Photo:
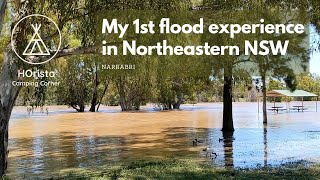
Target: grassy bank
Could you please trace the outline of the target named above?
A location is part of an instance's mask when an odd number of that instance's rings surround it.
[[[269,167],[267,168],[259,167],[252,169],[240,169],[232,170],[234,169],[216,168],[204,163],[199,163],[187,160],[181,160],[169,159],[171,160],[151,161],[137,161],[117,166],[110,167],[97,171],[76,171],[69,173],[60,175],[55,177],[47,178],[56,180],[65,179],[80,179],[84,180],[91,179],[97,180],[112,179],[163,179],[168,180],[179,179],[183,180],[188,179],[218,179],[220,180],[227,179],[298,179],[296,180],[307,179],[320,179],[320,165],[315,165],[307,167],[301,163],[294,163],[289,165],[285,165],[277,167]],[[27,176],[23,178],[29,179]]]

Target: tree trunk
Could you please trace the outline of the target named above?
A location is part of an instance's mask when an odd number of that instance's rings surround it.
[[[234,163],[233,146],[233,142],[234,138],[233,136],[234,132],[233,131],[229,131],[227,132],[223,132],[223,137],[224,155],[225,167],[228,168],[234,168]]]
[[[13,51],[9,45],[5,54],[3,64],[0,75],[0,135],[0,176],[2,177],[5,173],[7,168],[8,156],[8,132],[9,122],[14,105],[20,90],[20,86],[13,86],[11,82],[16,81],[23,80],[21,79],[18,80],[17,72],[24,64],[18,59]],[[20,4],[21,10],[17,19],[25,16],[30,13],[28,7],[28,2],[24,2]],[[4,0],[0,5],[0,32],[3,25],[3,20],[6,8],[6,0]],[[23,34],[24,27],[22,26],[20,30],[13,36],[12,43],[15,44],[21,44],[17,38],[25,38],[20,34]]]
[[[118,88],[120,99],[120,103],[119,101],[122,111],[126,111],[128,110],[126,100],[124,86],[124,80],[121,78],[123,77],[119,77],[119,79],[118,83],[119,83]]]
[[[3,20],[5,15],[6,1],[7,0],[5,0],[1,2],[0,0],[0,34],[2,29],[3,24]]]
[[[98,98],[98,87],[99,85],[98,74],[96,71],[94,80],[93,84],[94,84],[93,90],[93,94],[91,104],[91,106],[89,111],[91,112],[95,112]]]
[[[85,108],[85,105],[83,104],[81,104],[79,108],[80,108],[78,112],[84,112]]]
[[[102,102],[102,100],[105,95],[109,85],[109,80],[106,85],[105,83],[105,87],[103,92],[98,103],[98,105],[96,111],[98,111],[100,106]]]
[[[266,89],[266,76],[264,73],[262,76],[262,85],[263,101],[263,123],[266,124],[267,124],[267,104],[266,106],[267,101],[266,92],[267,94]]]
[[[232,132],[234,131],[233,120],[232,101],[232,76],[224,76],[224,82],[223,101],[223,126],[222,131],[225,132]]]
[[[177,98],[177,102],[173,104],[173,109],[179,109],[181,104],[182,104],[183,100],[183,96],[182,93],[178,93]]]
[[[7,167],[8,147],[8,128],[10,116],[20,89],[20,87],[14,86],[12,84],[13,81],[17,81],[17,69],[18,69],[17,65],[19,60],[15,56],[14,51],[10,50],[6,53],[2,69],[0,76],[0,119],[0,126],[1,130],[0,135],[0,175],[2,176],[5,172]]]
[[[77,105],[72,105],[71,107],[77,111],[78,112],[84,112],[85,108],[85,107],[84,103],[80,103]]]

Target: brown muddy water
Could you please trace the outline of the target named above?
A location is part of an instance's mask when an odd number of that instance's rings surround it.
[[[269,165],[274,166],[289,162],[302,161],[320,163],[320,112],[315,112],[315,102],[308,102],[304,104],[309,108],[304,112],[279,112],[279,114],[268,112],[269,122],[267,126],[263,126],[262,119],[262,114],[257,112],[257,103],[234,103],[234,125],[236,129],[233,140],[219,142],[219,138],[223,138],[220,130],[222,126],[222,103],[208,103],[182,106],[182,110],[161,112],[156,111],[152,105],[146,106],[139,112],[120,112],[120,107],[102,107],[100,112],[94,113],[76,113],[71,109],[65,106],[49,107],[49,115],[41,114],[38,109],[28,118],[26,107],[15,107],[10,121],[9,160],[8,175],[40,176],[42,174],[53,174],[80,168],[89,168],[93,169],[130,160],[146,160],[168,158],[172,157],[208,161],[214,166],[231,167],[252,167]],[[202,150],[206,147],[212,148],[218,155],[216,159],[212,160],[206,157]],[[192,142],[196,138],[205,142],[194,146]],[[290,106],[299,104],[299,102],[291,102]]]

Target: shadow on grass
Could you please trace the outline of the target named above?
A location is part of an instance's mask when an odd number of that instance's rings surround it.
[[[189,180],[202,179],[222,179],[220,180],[229,179],[290,179],[305,180],[320,179],[320,168],[315,166],[306,168],[298,162],[293,166],[284,165],[280,167],[268,167],[252,169],[232,169],[214,168],[208,164],[204,163],[196,163],[191,161],[187,161],[172,159],[166,159],[168,160],[150,161],[135,161],[119,167],[107,169],[97,172],[90,172],[86,171],[82,172],[74,172],[59,177],[45,178],[48,179],[54,179],[58,180],[63,179],[84,179],[82,180],[91,179],[115,179],[113,180],[122,179],[159,179],[170,180],[179,179],[184,180],[191,179]]]

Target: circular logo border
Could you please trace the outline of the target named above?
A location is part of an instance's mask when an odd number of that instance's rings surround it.
[[[11,46],[13,50],[17,56],[18,57],[23,61],[29,64],[37,65],[46,63],[53,59],[56,56],[60,49],[62,41],[62,37],[61,32],[57,24],[50,18],[44,15],[38,14],[32,14],[27,16],[26,16],[19,20],[15,26],[14,27],[12,31],[11,38]],[[15,48],[15,46],[13,42],[13,38],[15,30],[20,23],[21,22],[27,18],[29,18],[30,17],[41,17],[46,18],[54,24],[58,31],[59,35],[59,44],[57,50],[53,56],[47,60],[43,62],[37,63],[30,62],[21,57],[17,52]]]

